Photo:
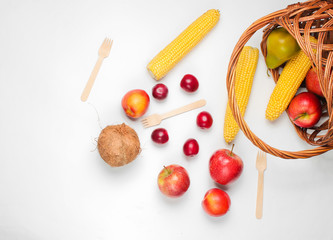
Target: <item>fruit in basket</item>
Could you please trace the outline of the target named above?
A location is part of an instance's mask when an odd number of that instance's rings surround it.
[[[277,119],[287,108],[299,88],[311,66],[311,61],[303,51],[299,51],[295,56],[288,61],[283,69],[279,78],[270,97],[266,110],[266,119],[273,121]],[[310,37],[310,42],[316,43],[317,41],[314,37]]]
[[[244,46],[242,50],[239,57],[236,67],[235,86],[235,96],[241,115],[244,116],[252,88],[253,80],[257,65],[258,61],[259,53],[259,49],[248,46]],[[233,141],[238,132],[240,128],[234,118],[228,101],[226,109],[225,117],[224,122],[224,138],[227,143]]]
[[[168,94],[168,90],[167,86],[161,83],[158,84],[157,84],[153,87],[152,91],[152,95],[155,99],[162,100],[166,98]]]
[[[291,34],[285,29],[281,27],[275,29],[271,32],[267,38],[267,49],[266,64],[268,68],[273,69],[278,67],[290,59],[297,53],[301,50],[297,42]]]
[[[198,154],[199,150],[199,145],[197,141],[195,139],[191,138],[189,139],[184,143],[183,147],[183,151],[186,156],[188,156],[192,157]]]
[[[158,128],[156,129],[152,132],[151,137],[154,142],[159,144],[163,144],[167,142],[168,142],[169,138],[169,136],[167,130],[163,128]]]
[[[166,166],[161,170],[158,176],[158,186],[161,192],[165,195],[169,197],[179,197],[183,195],[188,189],[190,185],[190,179],[186,170],[186,169],[181,166],[176,164],[171,164],[173,165]]]
[[[201,111],[203,112],[200,112],[197,116],[196,120],[197,126],[201,128],[202,129],[208,129],[212,126],[213,122],[213,119],[210,113],[206,111]]]
[[[321,97],[324,97],[323,93],[320,86],[319,79],[319,78],[315,69],[313,68],[311,68],[308,72],[306,76],[306,78],[305,82],[307,90]],[[324,72],[324,67],[323,70]]]
[[[143,90],[139,89],[135,89],[130,91],[125,94],[121,101],[122,107],[128,117],[133,118],[138,118],[145,114],[149,106],[150,100],[150,99],[147,93]]]
[[[101,132],[99,136],[97,145],[99,153],[103,160],[111,166],[114,167],[119,167],[129,163],[133,161],[137,156],[140,152],[140,142],[137,134],[134,129],[123,123],[118,125],[110,125],[104,128]]]
[[[322,112],[322,108],[321,103],[317,96],[314,94],[310,92],[302,92],[294,97],[291,102],[287,110],[288,115],[289,117],[297,126],[305,128],[310,128],[314,126],[320,120]]]
[[[202,206],[205,212],[210,215],[216,217],[222,216],[227,213],[230,207],[231,203],[229,195],[224,191],[218,188],[213,188],[209,190],[206,193],[202,202]]]
[[[234,145],[233,145],[231,150],[225,149],[221,149],[216,151],[211,157],[209,163],[209,169],[210,175],[214,181],[220,184],[225,185],[231,183],[237,179],[238,179],[242,172],[243,168],[243,162],[241,158],[233,152],[233,149]]]
[[[199,83],[196,77],[190,74],[185,74],[180,83],[181,88],[187,92],[194,92],[198,89],[199,85]]]
[[[219,11],[215,9],[209,10],[197,19],[191,24],[176,38],[169,44],[151,60],[147,66],[148,71],[155,80],[159,80],[165,76],[177,63],[199,43],[212,29],[217,23],[219,21],[220,15]]]

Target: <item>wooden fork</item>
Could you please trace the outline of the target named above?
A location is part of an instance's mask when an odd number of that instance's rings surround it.
[[[267,166],[267,160],[266,153],[261,151],[259,151],[257,155],[256,163],[256,167],[258,171],[258,180],[257,193],[256,212],[256,218],[259,219],[262,217],[263,207],[263,192],[264,176],[264,172]]]
[[[154,114],[149,116],[145,118],[141,121],[145,129],[146,128],[154,126],[155,126],[161,123],[161,121],[167,118],[186,112],[203,106],[206,104],[206,100],[202,99],[203,100],[200,100],[184,106],[171,111],[164,114]]]
[[[86,101],[89,95],[97,75],[104,59],[104,58],[108,57],[113,43],[113,40],[106,38],[105,38],[102,44],[99,49],[98,54],[98,59],[88,80],[84,89],[82,93],[81,98],[82,101]]]

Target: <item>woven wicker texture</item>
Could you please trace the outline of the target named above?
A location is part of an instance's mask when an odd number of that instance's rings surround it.
[[[307,158],[319,155],[333,149],[333,108],[332,110],[333,79],[332,71],[333,59],[333,0],[324,1],[314,0],[301,3],[292,4],[284,9],[274,12],[256,21],[246,29],[235,46],[229,63],[226,82],[230,107],[236,121],[247,138],[255,145],[264,151],[273,155],[286,159]],[[255,135],[250,129],[242,117],[238,106],[235,99],[235,93],[234,89],[235,85],[234,80],[236,66],[240,53],[242,49],[248,41],[258,30],[263,29],[263,38],[261,44],[261,49],[262,53],[266,58],[266,40],[270,32],[274,29],[280,26],[284,27],[297,41],[300,47],[312,61],[312,67],[316,68],[320,83],[324,96],[323,102],[324,108],[323,117],[325,121],[321,121],[321,125],[311,129],[307,129],[294,126],[299,136],[314,147],[300,151],[286,151],[275,148],[267,144]],[[275,82],[278,80],[280,68],[270,70]],[[315,36],[318,40],[317,44],[310,43],[309,36]],[[320,66],[324,67],[323,71]]]

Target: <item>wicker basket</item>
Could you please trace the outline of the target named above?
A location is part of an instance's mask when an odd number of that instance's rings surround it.
[[[244,32],[235,46],[229,63],[226,82],[227,86],[229,103],[235,119],[243,132],[252,143],[264,151],[273,155],[286,159],[307,158],[319,155],[333,149],[333,111],[332,107],[333,81],[332,69],[333,63],[333,0],[313,0],[305,2],[293,4],[284,9],[277,11],[257,20]],[[306,150],[291,152],[293,151],[285,151],[272,147],[261,140],[251,131],[241,115],[240,111],[235,98],[234,83],[235,67],[242,49],[255,32],[263,28],[263,38],[261,44],[261,51],[266,58],[266,40],[270,32],[278,26],[284,27],[297,41],[301,48],[308,56],[311,59],[313,67],[323,66],[325,70],[318,72],[324,96],[323,102],[324,108],[324,120],[322,124],[311,129],[300,128],[294,125],[299,137],[315,147]],[[278,80],[280,69],[273,69],[271,73],[275,82]],[[310,43],[309,38],[310,35],[315,36],[318,40],[317,44]],[[316,48],[316,53],[311,49]]]

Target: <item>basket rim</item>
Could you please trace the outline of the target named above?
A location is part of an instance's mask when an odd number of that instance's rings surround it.
[[[265,27],[266,35],[268,33],[278,26],[284,27],[295,37],[293,30],[289,27],[290,21],[284,16],[300,16],[300,12],[311,9],[317,8],[320,3],[327,5],[326,8],[333,9],[333,1],[331,0],[326,1],[320,0],[311,0],[301,3],[297,3],[289,5],[284,9],[278,10],[260,18],[251,24],[243,33],[235,45],[230,58],[226,78],[226,85],[228,93],[228,103],[235,120],[246,137],[256,146],[262,150],[272,155],[286,159],[301,159],[308,158],[322,154],[333,149],[333,143],[315,147],[315,148],[297,151],[289,151],[283,150],[273,147],[266,143],[251,131],[249,127],[241,113],[235,97],[235,74],[236,66],[241,51],[250,38],[259,30]],[[310,36],[310,32],[307,30],[305,34],[305,38]],[[300,45],[302,49],[306,48],[308,46]],[[314,53],[310,58],[314,61]],[[299,17],[295,19],[299,22]],[[310,24],[306,27],[310,29]],[[300,41],[296,35],[296,40]],[[308,41],[309,47],[311,43]],[[262,51],[265,51],[262,46]]]

